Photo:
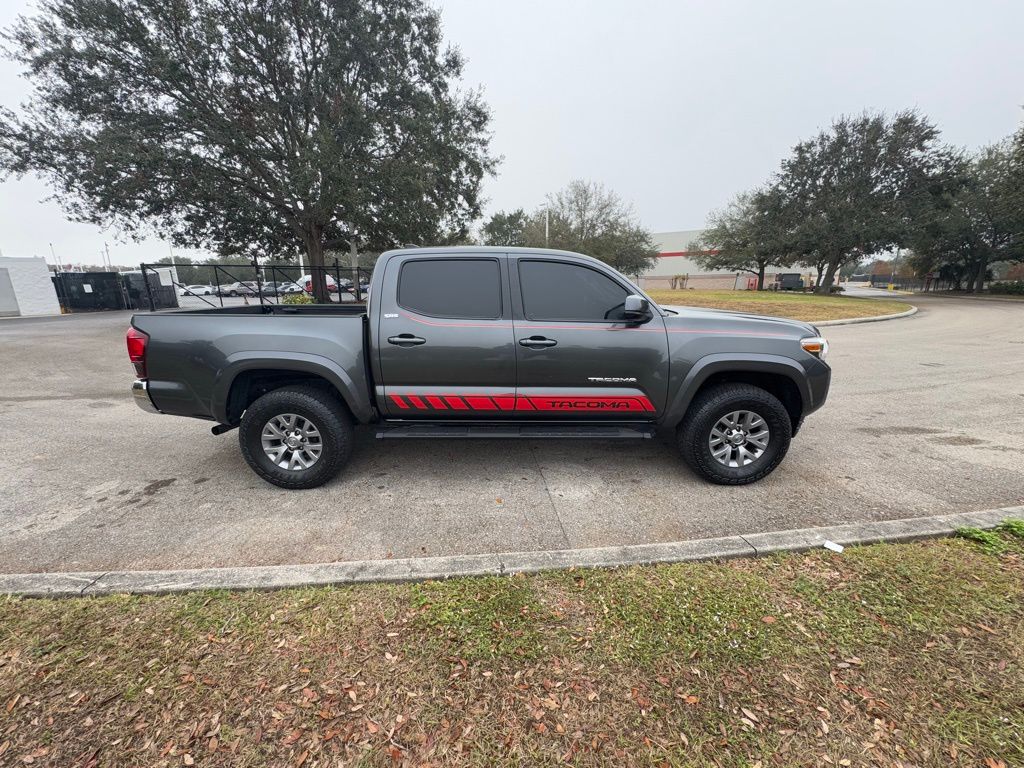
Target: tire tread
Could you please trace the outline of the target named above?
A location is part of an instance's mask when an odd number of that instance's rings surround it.
[[[724,383],[709,388],[701,392],[691,404],[677,430],[678,447],[685,463],[696,473],[710,482],[725,485],[743,485],[757,482],[773,472],[785,457],[792,437],[792,427],[789,415],[782,403],[772,394],[757,386],[741,383]],[[716,422],[724,408],[739,409],[744,402],[753,403],[772,412],[779,424],[772,424],[772,441],[781,441],[772,459],[754,474],[740,477],[722,472],[723,467],[714,460],[704,446],[705,433],[714,425],[707,423],[713,416]]]

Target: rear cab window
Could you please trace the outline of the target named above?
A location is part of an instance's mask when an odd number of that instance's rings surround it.
[[[419,314],[436,317],[462,319],[499,319],[502,314],[501,274],[498,260],[486,258],[470,259],[425,258],[408,260],[402,264],[399,276],[397,302],[400,307]]]

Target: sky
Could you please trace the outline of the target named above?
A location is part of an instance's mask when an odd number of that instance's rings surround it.
[[[504,158],[495,177],[485,181],[486,213],[520,207],[534,209],[551,193],[577,177],[601,182],[632,203],[639,221],[652,232],[700,228],[711,211],[767,179],[795,142],[813,135],[837,116],[871,110],[919,109],[939,126],[947,143],[973,149],[1011,134],[1024,120],[1024,3],[1012,0],[847,2],[824,0],[693,2],[678,0],[439,0],[446,40],[466,56],[465,87],[481,87],[493,111],[493,151]],[[168,244],[157,239],[136,243],[115,232],[68,221],[39,179],[27,178],[0,183],[0,250],[6,256],[49,256],[50,243],[63,261],[98,263],[106,241],[114,263],[132,264],[169,255]],[[17,66],[3,59],[0,63],[0,104],[14,108],[29,92]],[[0,0],[0,27],[33,8],[20,0]]]

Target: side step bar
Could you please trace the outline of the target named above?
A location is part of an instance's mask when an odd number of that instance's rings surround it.
[[[561,438],[596,439],[642,439],[655,437],[656,427],[645,425],[628,426],[616,425],[546,425],[530,424],[518,425],[512,424],[490,425],[428,424],[402,424],[378,427],[376,434],[377,439],[438,438],[453,439],[557,439]]]

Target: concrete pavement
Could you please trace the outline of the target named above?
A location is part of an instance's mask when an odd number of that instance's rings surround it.
[[[914,298],[922,310],[913,317],[888,322],[830,328],[834,386],[827,406],[809,418],[782,467],[766,481],[744,488],[715,488],[696,479],[682,463],[668,438],[634,443],[544,442],[375,441],[370,430],[361,430],[354,459],[340,478],[322,489],[290,493],[266,484],[250,472],[238,452],[235,432],[215,438],[203,422],[144,414],[132,404],[128,389],[133,376],[122,342],[128,312],[0,322],[0,411],[6,439],[0,458],[0,572],[93,571],[288,564],[639,545],[1004,507],[1024,503],[1024,468],[1018,448],[1024,423],[1024,304]]]

